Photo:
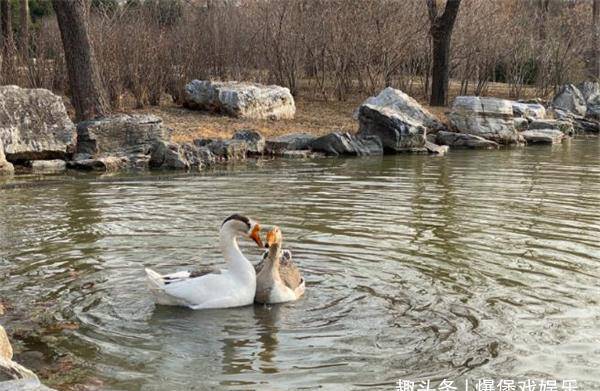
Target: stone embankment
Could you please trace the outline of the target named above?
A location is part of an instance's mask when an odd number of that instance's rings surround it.
[[[11,175],[15,172],[57,173],[70,169],[109,172],[123,170],[165,169],[190,171],[256,157],[309,158],[328,156],[361,156],[406,153],[426,153],[442,155],[452,148],[495,149],[509,145],[556,144],[580,132],[600,133],[600,88],[598,83],[586,82],[577,87],[571,84],[563,86],[551,102],[545,105],[539,100],[517,102],[493,97],[457,96],[448,115],[449,123],[445,124],[411,97],[399,90],[388,88],[362,102],[354,114],[359,126],[356,133],[337,131],[318,137],[305,133],[294,133],[268,140],[254,129],[241,129],[230,139],[197,139],[187,143],[176,143],[171,140],[171,132],[158,116],[120,114],[72,124],[61,98],[44,89],[25,89],[14,86],[0,86],[0,175]],[[286,88],[248,83],[194,81],[186,86],[186,107],[231,115],[274,120],[293,118],[295,111],[293,98]]]

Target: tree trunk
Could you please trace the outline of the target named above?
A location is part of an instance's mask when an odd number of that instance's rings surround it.
[[[85,0],[52,0],[53,7],[56,13],[64,50],[71,92],[72,102],[76,112],[76,120],[80,121],[104,115],[109,112],[105,93],[101,83],[93,49],[90,41],[88,23],[89,2]]]
[[[448,92],[449,76],[450,52],[451,36],[455,20],[460,6],[461,0],[447,0],[443,14],[438,16],[436,0],[427,0],[431,25],[430,29],[430,33],[432,41],[432,81],[430,101],[430,106],[442,106],[446,104]]]
[[[0,0],[1,25],[2,35],[2,41],[3,53],[6,55],[12,48],[13,43],[12,20],[11,7],[10,0]]]
[[[19,45],[19,49],[23,58],[27,59],[29,50],[29,25],[30,21],[29,16],[29,7],[28,0],[20,0],[20,30]]]
[[[593,77],[600,81],[600,0],[594,0],[593,5],[593,18],[592,23],[593,31],[594,57],[593,62],[594,66],[592,76]]]

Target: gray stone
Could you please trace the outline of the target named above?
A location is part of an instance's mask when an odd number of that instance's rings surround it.
[[[124,156],[104,156],[104,157],[67,161],[67,167],[80,170],[107,172],[115,172],[126,168],[130,166],[130,163],[128,158]]]
[[[274,155],[280,155],[287,151],[304,150],[309,149],[310,144],[316,137],[307,133],[294,133],[290,134],[284,135],[271,140],[266,140],[265,151],[266,153]]]
[[[386,87],[378,96],[368,98],[358,109],[357,117],[359,122],[359,135],[364,136],[370,135],[379,137],[385,151],[394,153],[416,151],[424,149],[426,140],[427,131],[435,132],[444,130],[445,126],[433,115],[412,98],[401,91]]]
[[[586,102],[589,102],[590,98],[594,97],[596,95],[600,95],[600,83],[598,82],[586,81],[578,85],[578,90],[579,89],[583,97]]]
[[[586,117],[597,121],[600,121],[600,93],[593,95],[587,100],[587,106]]]
[[[556,144],[561,142],[565,138],[565,134],[559,130],[555,129],[537,129],[533,130],[528,130],[522,133],[522,135],[526,141],[526,142],[530,144],[535,143]]]
[[[463,133],[441,131],[437,133],[437,144],[446,145],[455,148],[487,149],[499,149],[499,144],[495,142],[479,136]]]
[[[449,146],[445,145],[438,145],[434,143],[428,141],[425,143],[425,147],[429,153],[440,155],[445,155],[448,151],[449,150]]]
[[[206,146],[198,146],[191,143],[178,144],[161,140],[156,142],[152,150],[149,165],[152,168],[183,170],[195,169],[198,170],[215,163],[215,157]]]
[[[443,130],[447,130],[445,125],[434,115],[421,105],[414,99],[400,90],[389,87],[387,87],[376,96],[368,98],[361,106],[367,105],[376,110],[394,113],[397,117],[409,119],[411,123],[416,123],[425,127],[428,132],[434,133]],[[357,114],[360,122],[360,106]]]
[[[274,85],[267,86],[255,83],[235,82],[223,82],[194,80],[186,85],[185,90],[184,106],[193,109],[205,110],[243,118],[278,120],[282,119],[293,119],[295,114],[295,102],[288,88]]]
[[[218,159],[230,161],[244,160],[246,158],[247,150],[247,146],[246,142],[239,140],[216,140],[206,145],[211,152]]]
[[[162,140],[158,140],[154,145],[152,149],[149,164],[150,168],[157,168],[181,170],[186,170],[190,169],[190,164],[185,155],[183,150],[179,144]]]
[[[66,170],[66,161],[58,159],[53,160],[38,160],[30,161],[29,165],[33,173],[58,173],[62,172]]]
[[[77,125],[77,153],[85,153],[95,157],[111,155],[118,156],[125,156],[138,153],[149,154],[151,148],[157,140],[170,140],[170,131],[163,124],[161,118],[153,115],[134,115],[120,114],[82,122]]]
[[[529,130],[551,129],[558,130],[567,135],[573,135],[574,131],[573,122],[569,120],[544,119],[543,119],[535,120],[530,123],[528,129]]]
[[[521,140],[515,127],[513,115],[512,102],[504,99],[472,96],[458,96],[454,101],[449,118],[454,128],[460,132],[482,137],[500,144],[508,144],[519,143]]]
[[[579,89],[572,84],[566,84],[561,87],[553,100],[552,105],[555,108],[570,112],[576,115],[582,116],[586,115],[587,107],[585,99]]]
[[[76,138],[75,127],[67,114],[64,104],[60,97],[45,89],[27,89],[14,86],[0,86],[0,139],[2,139],[7,160],[10,161],[64,158],[71,152]]]
[[[1,138],[0,139],[0,176],[6,175],[10,175],[14,173],[14,166],[9,162],[6,159],[4,152],[3,142]]]
[[[529,121],[527,118],[519,117],[515,117],[514,120],[514,125],[516,130],[519,131],[523,131],[528,129],[529,125]]]
[[[238,140],[246,142],[247,148],[247,153],[254,155],[262,155],[265,150],[265,139],[260,132],[253,130],[249,129],[247,130],[240,130],[236,131],[232,138],[234,140]]]
[[[312,141],[310,145],[312,151],[321,152],[329,156],[338,156],[343,155],[358,156],[383,155],[383,145],[378,137],[367,135],[358,137],[346,132],[335,132],[320,137]]]
[[[513,101],[512,103],[513,113],[515,117],[521,117],[533,119],[541,119],[546,117],[546,109],[542,104],[538,103],[519,102]]]

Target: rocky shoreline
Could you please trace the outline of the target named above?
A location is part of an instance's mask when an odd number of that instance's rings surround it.
[[[600,88],[598,83],[586,82],[577,87],[571,84],[563,86],[551,102],[545,105],[539,100],[517,102],[493,97],[459,96],[453,101],[447,125],[405,93],[389,87],[364,101],[354,114],[359,126],[356,133],[334,132],[318,137],[305,133],[295,133],[267,140],[257,130],[239,129],[231,139],[197,139],[187,143],[176,143],[171,140],[171,132],[158,116],[119,114],[73,124],[60,97],[42,89],[25,89],[15,86],[0,86],[0,106],[4,109],[0,115],[0,175],[12,175],[15,171],[36,174],[59,173],[68,169],[105,172],[128,170],[198,170],[219,164],[243,160],[248,157],[311,158],[330,156],[361,156],[406,153],[428,153],[441,155],[454,148],[495,149],[510,145],[555,144],[578,133],[588,132],[600,133]],[[195,81],[187,85],[188,96],[186,107],[205,110],[212,109],[223,114],[277,119],[293,116],[295,109],[293,99],[285,88],[247,83],[216,83]]]

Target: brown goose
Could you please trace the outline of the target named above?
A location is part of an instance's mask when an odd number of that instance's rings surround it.
[[[275,227],[267,233],[267,241],[268,251],[262,262],[256,266],[257,278],[255,301],[259,303],[281,303],[296,300],[304,294],[305,288],[305,281],[298,267],[293,263],[290,252],[286,250],[282,252],[282,235],[279,227]]]

